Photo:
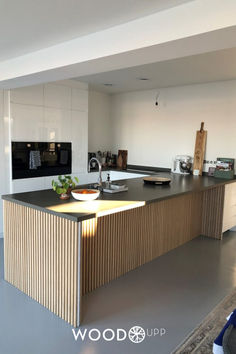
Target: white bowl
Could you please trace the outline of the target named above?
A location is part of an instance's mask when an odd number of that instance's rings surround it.
[[[86,201],[93,200],[97,199],[100,194],[100,191],[95,189],[75,189],[71,191],[72,196],[77,200]],[[83,191],[90,191],[90,193],[83,193]]]

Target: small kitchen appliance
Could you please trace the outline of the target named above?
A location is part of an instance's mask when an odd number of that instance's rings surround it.
[[[172,170],[170,170],[174,173],[186,175],[190,174],[191,169],[192,165],[192,157],[187,155],[177,155],[174,160],[173,163]]]

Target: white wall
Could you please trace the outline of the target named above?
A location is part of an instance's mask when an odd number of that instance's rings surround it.
[[[194,150],[196,130],[199,129],[201,120],[205,122],[205,128],[208,132],[206,155],[206,160],[214,160],[218,157],[231,157],[236,158],[236,120],[235,116],[236,108],[236,80],[229,81],[161,89],[160,94],[158,107],[155,106],[155,98],[157,91],[153,90],[124,93],[112,96],[112,109],[111,113],[112,121],[112,149],[115,153],[119,149],[128,149],[128,163],[148,166],[171,167],[172,159],[176,154],[188,154],[193,156]],[[204,166],[207,171],[209,166]]]
[[[110,150],[111,146],[111,96],[105,93],[100,92],[91,90],[89,92],[88,118],[89,116],[88,125],[89,129],[88,140],[88,150],[91,152],[95,152],[99,150],[104,151]]]
[[[66,81],[64,82],[51,83],[44,85],[40,85],[11,90],[10,107],[11,105],[11,141],[51,141],[72,142],[72,175],[86,174],[87,170],[88,134],[88,85],[73,81]],[[39,189],[50,188],[52,177],[42,177],[29,179],[13,180],[12,186],[13,192],[19,192]]]

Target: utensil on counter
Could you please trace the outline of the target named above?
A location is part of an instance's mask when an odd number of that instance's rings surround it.
[[[114,182],[110,182],[109,185],[105,186],[107,187],[103,189],[104,194],[105,193],[119,193],[121,192],[128,191],[128,189],[127,185],[126,185],[122,183]]]
[[[71,191],[72,196],[77,200],[84,201],[89,201],[97,199],[100,194],[100,191],[95,189],[75,189]]]
[[[201,122],[201,126],[199,132],[198,130],[196,134],[195,151],[194,155],[193,174],[196,175],[202,175],[203,167],[205,152],[206,145],[207,131],[204,130],[204,122]]]
[[[144,177],[143,179],[144,183],[148,184],[157,185],[166,185],[170,184],[171,180],[172,179],[165,177],[151,176],[149,177]]]

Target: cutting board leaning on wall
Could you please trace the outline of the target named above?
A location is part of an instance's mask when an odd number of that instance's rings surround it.
[[[196,136],[195,149],[194,156],[193,173],[196,174],[202,175],[204,159],[206,146],[207,131],[205,130],[204,129],[204,121],[203,123],[202,121],[201,126],[199,131],[197,131]]]

